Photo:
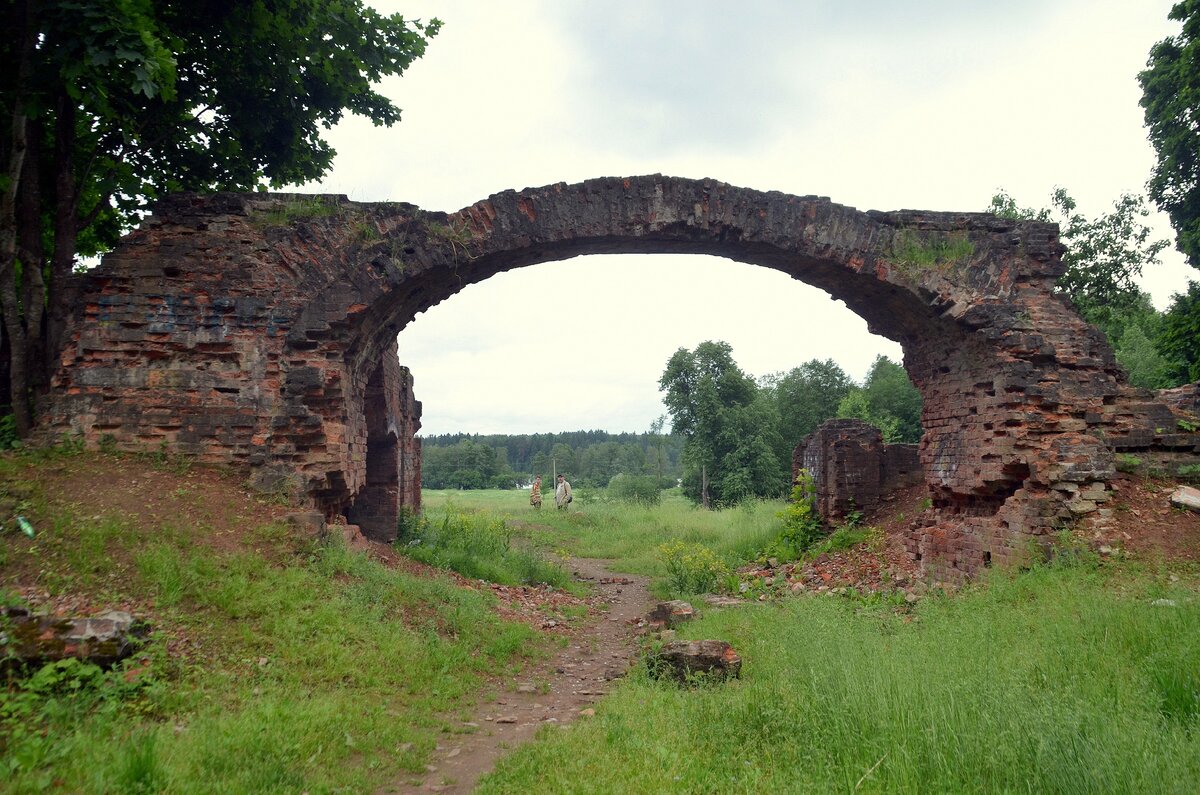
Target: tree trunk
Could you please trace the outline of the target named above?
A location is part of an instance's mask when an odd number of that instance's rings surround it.
[[[40,178],[42,144],[44,140],[44,126],[36,119],[30,119],[27,125],[27,146],[21,186],[18,197],[17,217],[18,231],[17,257],[21,265],[21,305],[27,337],[26,361],[30,379],[29,388],[35,392],[46,382],[39,363],[44,359],[41,353],[43,339],[40,333],[43,322],[46,293],[43,273],[46,261],[42,224],[42,200]]]
[[[701,505],[706,510],[711,509],[711,503],[709,493],[709,483],[706,465],[702,465],[701,478]]]
[[[27,133],[28,121],[24,105],[31,60],[35,41],[27,15],[18,11],[18,64],[11,119],[11,143],[5,166],[7,184],[0,196],[0,302],[11,353],[9,372],[13,415],[18,436],[25,437],[33,425],[29,402],[29,386],[27,368],[27,341],[16,284],[17,246],[17,217],[16,208],[27,149]],[[21,11],[29,11],[24,4]]]
[[[58,103],[55,138],[55,197],[54,240],[49,282],[46,286],[46,305],[48,314],[44,328],[40,328],[43,355],[38,360],[43,370],[46,384],[60,351],[61,338],[66,322],[65,290],[74,268],[77,241],[80,228],[78,188],[76,182],[73,153],[76,137],[76,107],[64,92]]]

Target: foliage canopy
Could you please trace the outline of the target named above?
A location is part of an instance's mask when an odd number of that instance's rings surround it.
[[[1151,49],[1147,67],[1137,76],[1143,92],[1141,103],[1150,139],[1157,156],[1157,162],[1147,187],[1151,199],[1168,214],[1177,234],[1177,246],[1193,267],[1200,267],[1200,0],[1182,0],[1172,7],[1167,18],[1183,23],[1179,35],[1162,40]]]
[[[691,351],[681,347],[671,357],[659,382],[660,390],[665,392],[664,403],[670,413],[673,430],[684,437],[684,492],[705,507],[734,504],[751,497],[774,497],[783,494],[788,481],[787,462],[779,460],[778,415],[774,403],[733,360],[731,346],[724,342],[705,341]]]
[[[307,182],[326,173],[336,153],[321,135],[349,112],[388,126],[400,120],[400,109],[374,88],[384,77],[400,74],[425,51],[427,40],[441,28],[438,19],[425,24],[380,14],[357,0],[274,0],[169,2],[165,0],[10,0],[0,6],[0,20],[9,34],[0,41],[0,159],[0,294],[10,357],[6,383],[19,432],[25,433],[31,424],[30,393],[44,384],[56,354],[64,320],[63,294],[77,258],[107,250],[156,197],[170,191],[252,190]]]

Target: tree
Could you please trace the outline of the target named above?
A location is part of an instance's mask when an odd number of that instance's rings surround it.
[[[1137,306],[1145,296],[1135,281],[1145,266],[1159,264],[1158,254],[1166,247],[1165,241],[1151,241],[1152,230],[1139,220],[1149,215],[1142,196],[1123,194],[1114,203],[1112,212],[1090,219],[1077,211],[1077,204],[1064,188],[1057,188],[1051,196],[1052,209],[1036,210],[1018,207],[1013,199],[1002,191],[993,197],[989,210],[997,215],[1016,219],[1058,221],[1060,228],[1060,240],[1067,249],[1062,258],[1067,271],[1058,280],[1055,290],[1068,296],[1085,319],[1103,328],[1110,314],[1127,311]]]
[[[1175,295],[1163,318],[1163,328],[1156,347],[1173,363],[1172,384],[1200,381],[1200,283],[1189,281],[1188,292]]]
[[[552,478],[558,474],[572,474],[577,471],[577,466],[576,453],[569,444],[559,442],[554,444],[550,451],[551,459]]]
[[[1152,47],[1147,69],[1137,75],[1143,94],[1141,102],[1150,139],[1157,156],[1157,163],[1147,187],[1150,199],[1169,215],[1177,236],[1176,245],[1193,267],[1200,267],[1200,0],[1183,0],[1172,7],[1167,18],[1183,23],[1180,34],[1160,41]]]
[[[668,416],[664,414],[660,416],[650,424],[648,434],[654,441],[654,448],[652,454],[647,455],[648,460],[647,468],[651,470],[661,488],[665,480],[665,472],[669,466],[664,446],[663,428]]]
[[[871,423],[882,430],[885,441],[889,443],[918,443],[922,433],[921,419],[922,399],[919,392],[912,384],[904,368],[881,354],[874,361],[861,388],[854,388],[839,405],[837,416],[858,418]]]
[[[548,453],[543,451],[538,451],[532,457],[530,463],[530,473],[535,476],[540,475],[546,478],[549,474],[551,466],[550,457]]]
[[[660,390],[666,392],[664,402],[671,416],[673,430],[684,437],[684,492],[705,507],[732,504],[749,497],[780,495],[787,486],[786,462],[781,462],[775,452],[778,447],[778,417],[771,402],[761,395],[755,381],[736,366],[729,343],[706,341],[692,351],[681,348],[671,357],[659,382]]]
[[[1158,264],[1164,241],[1150,241],[1151,230],[1139,220],[1148,214],[1141,198],[1125,194],[1115,202],[1113,212],[1090,221],[1075,211],[1075,203],[1061,187],[1051,198],[1060,219],[1060,237],[1067,249],[1063,259],[1068,271],[1059,280],[1057,289],[1069,296],[1083,317],[1103,330],[1130,376],[1131,382],[1144,387],[1156,382],[1159,388],[1181,384],[1200,375],[1189,363],[1200,361],[1200,336],[1189,332],[1196,328],[1192,295],[1176,296],[1167,317],[1159,314],[1152,305],[1150,296],[1140,289],[1134,280],[1146,265]],[[1019,207],[1003,191],[992,198],[991,211],[1002,216],[1050,221],[1054,218],[1050,210],[1034,210]],[[1125,335],[1135,326],[1152,342],[1162,361],[1146,359],[1149,353],[1135,336],[1125,343]]]
[[[837,363],[830,358],[823,361],[812,359],[777,379],[774,384],[774,392],[780,417],[780,433],[785,444],[793,447],[810,434],[823,422],[837,415],[839,405],[853,387],[852,380]]]
[[[898,419],[886,413],[882,414],[873,409],[864,389],[856,386],[841,402],[838,407],[837,414],[838,418],[853,418],[863,420],[879,429],[885,443],[892,444],[900,442],[899,423]]]
[[[1116,359],[1126,371],[1129,383],[1135,386],[1151,389],[1159,389],[1171,385],[1171,375],[1172,363],[1157,350],[1153,342],[1140,325],[1135,324],[1128,327],[1120,338],[1115,350]]]
[[[0,294],[8,354],[6,386],[19,434],[30,430],[32,391],[45,386],[65,321],[64,295],[77,257],[107,250],[157,196],[169,191],[249,190],[308,182],[329,170],[335,152],[320,136],[348,111],[389,126],[400,119],[400,109],[372,88],[385,76],[401,74],[423,51],[441,23],[406,22],[400,15],[382,16],[357,0],[188,0],[7,0],[0,9],[7,35],[0,40],[0,103],[6,118],[0,129]]]

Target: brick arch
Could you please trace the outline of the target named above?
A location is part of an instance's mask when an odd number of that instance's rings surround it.
[[[1062,270],[1056,226],[973,213],[861,212],[820,197],[755,191],[717,182],[656,176],[611,178],[499,193],[450,215],[396,203],[361,204],[338,197],[262,194],[170,197],[78,286],[81,298],[42,419],[45,434],[82,433],[86,441],[146,449],[162,446],[215,463],[245,466],[260,486],[284,488],[328,513],[357,518],[374,538],[390,537],[397,508],[419,506],[419,404],[412,397],[412,377],[397,361],[396,335],[415,315],[496,273],[588,253],[705,253],[779,270],[830,293],[903,348],[905,368],[925,399],[920,457],[934,506],[912,531],[911,553],[947,571],[970,573],[987,561],[1015,560],[1068,516],[1094,508],[1113,472],[1113,446],[1139,443],[1170,411],[1126,386],[1106,341],[1051,291]],[[804,340],[779,340],[803,359]]]

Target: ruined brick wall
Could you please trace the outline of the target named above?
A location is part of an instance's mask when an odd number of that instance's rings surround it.
[[[920,483],[924,480],[924,474],[921,467],[918,444],[899,443],[889,445],[885,444],[883,450],[883,468],[881,489],[883,494]]]
[[[1181,411],[1195,415],[1200,413],[1200,381],[1172,389],[1160,390],[1156,394],[1157,399]]]
[[[917,445],[907,444],[885,445],[879,428],[860,420],[854,419],[830,419],[799,443],[794,450],[792,472],[794,482],[800,468],[807,469],[814,481],[816,509],[827,521],[835,522],[857,511],[869,513],[878,507],[882,498],[892,491],[921,482],[923,475],[920,467]]]
[[[111,443],[128,450],[170,450],[205,462],[242,468],[256,488],[286,494],[321,509],[330,520],[350,513],[353,506],[367,534],[382,538],[394,532],[397,505],[420,506],[420,403],[413,397],[413,378],[397,361],[395,333],[356,328],[354,297],[387,289],[380,274],[360,267],[349,256],[357,230],[333,224],[285,234],[270,214],[297,200],[286,197],[219,196],[203,199],[180,195],[169,200],[94,271],[82,278],[81,299],[51,392],[40,413],[45,437],[78,434],[89,444]]]
[[[396,334],[418,314],[472,284],[513,268],[594,253],[700,253],[773,268],[826,291],[904,349],[904,365],[925,400],[919,459],[934,505],[911,534],[910,552],[939,577],[967,575],[990,562],[1018,560],[1071,517],[1099,509],[1117,450],[1190,443],[1175,421],[1178,409],[1125,384],[1108,344],[1052,290],[1062,266],[1056,226],[971,213],[861,212],[820,197],[753,191],[713,181],[650,176],[501,192],[451,215],[396,203],[361,204],[334,197],[260,194],[170,197],[93,272],[84,277],[52,390],[40,407],[42,435],[79,434],[87,444],[111,443],[126,449],[167,449],[247,470],[260,486],[287,490],[331,515],[364,516],[369,533],[386,536],[390,504],[419,504],[419,406],[396,359]]]

